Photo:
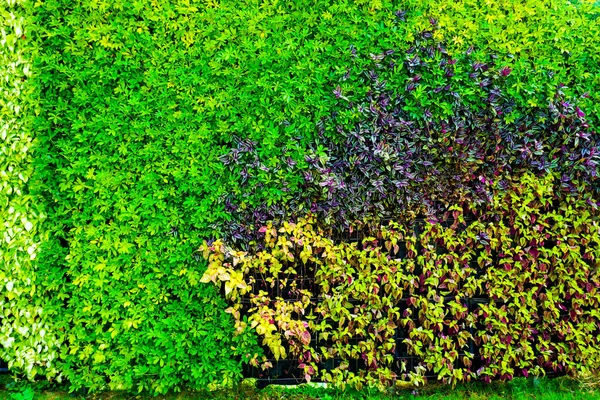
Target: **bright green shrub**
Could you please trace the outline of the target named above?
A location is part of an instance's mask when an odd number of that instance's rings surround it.
[[[451,227],[427,222],[420,236],[405,224],[392,223],[364,239],[360,248],[354,243],[334,243],[318,225],[313,215],[277,229],[270,224],[262,228],[266,250],[255,253],[237,251],[218,241],[200,248],[210,263],[202,281],[223,284],[232,306],[229,311],[236,317],[237,333],[254,329],[273,358],[295,358],[308,381],[315,376],[340,386],[368,386],[381,388],[406,381],[419,385],[425,381],[423,375],[429,370],[446,383],[493,378],[510,379],[516,376],[542,375],[547,371],[572,374],[597,370],[600,366],[600,235],[598,201],[589,195],[573,196],[562,190],[559,177],[548,174],[542,178],[527,173],[504,189],[495,188],[493,201],[485,209],[467,210],[455,205],[447,214],[454,219]],[[396,347],[404,344],[409,354],[419,357],[420,363],[412,370],[397,362]],[[300,288],[296,279],[304,268],[314,271],[316,290]],[[364,360],[366,366],[358,371],[349,370],[350,361]],[[339,366],[327,368],[325,362],[333,358],[341,359]],[[400,345],[395,337],[398,328],[407,332]],[[250,298],[250,309],[242,310],[241,296]],[[467,302],[475,297],[481,302],[470,309]],[[476,219],[465,224],[463,210]],[[258,287],[257,277],[265,280],[267,288]],[[479,350],[477,357],[468,342],[472,340]],[[265,356],[261,365],[264,370],[271,367]],[[320,338],[318,346],[310,338]],[[406,254],[399,253],[402,244]]]
[[[27,184],[33,172],[32,161],[32,144],[33,138],[29,122],[35,106],[32,100],[32,89],[28,82],[31,73],[31,58],[34,52],[29,36],[28,14],[21,2],[2,0],[0,4],[0,241],[0,358],[8,362],[10,368],[21,371],[32,377],[39,373],[52,377],[57,374],[55,363],[58,345],[56,337],[47,324],[44,300],[44,288],[36,285],[35,280],[37,271],[36,260],[41,240],[40,223],[44,219],[43,204],[30,192]]]

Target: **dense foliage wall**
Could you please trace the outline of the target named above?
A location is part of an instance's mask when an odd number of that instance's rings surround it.
[[[262,353],[251,329],[235,336],[235,320],[217,289],[199,282],[207,266],[197,251],[203,240],[224,235],[247,247],[252,230],[268,219],[283,219],[310,211],[312,191],[306,191],[305,171],[319,178],[335,159],[340,131],[348,133],[362,117],[357,106],[370,104],[369,93],[378,80],[367,74],[384,56],[400,57],[381,72],[391,93],[402,91],[402,117],[427,132],[428,123],[462,115],[486,118],[495,106],[490,91],[500,84],[506,113],[493,123],[515,127],[523,120],[540,128],[540,112],[552,116],[547,103],[553,100],[558,114],[567,114],[565,157],[597,143],[589,131],[598,125],[598,8],[591,2],[563,3],[535,1],[490,3],[478,1],[419,2],[353,1],[348,2],[210,1],[159,2],[143,1],[83,2],[48,0],[39,2],[3,2],[2,63],[2,212],[4,241],[1,249],[4,278],[2,331],[4,347],[1,357],[14,361],[13,370],[66,378],[74,388],[131,388],[161,392],[184,386],[201,387],[233,382],[241,377],[242,364]],[[430,70],[405,52],[443,43],[444,50],[431,55],[446,60],[440,71]],[[18,62],[26,42],[31,64]],[[581,176],[566,176],[565,187],[584,180]],[[318,201],[334,209],[326,191]],[[321,207],[328,222],[341,220]],[[17,118],[15,103],[30,117]],[[595,165],[579,166],[574,171],[594,171]],[[376,180],[364,190],[378,191],[381,186]],[[477,184],[459,193],[477,194]],[[239,233],[246,220],[257,225]],[[595,163],[595,154],[585,154],[588,163]],[[345,97],[357,103],[345,109]],[[234,149],[245,154],[239,163]],[[290,211],[290,205],[307,205]],[[551,123],[539,132],[551,131]]]

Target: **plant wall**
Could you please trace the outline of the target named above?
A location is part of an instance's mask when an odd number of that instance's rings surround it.
[[[236,316],[225,312],[229,305],[215,287],[199,282],[208,266],[197,250],[205,239],[222,237],[233,247],[254,252],[265,246],[259,231],[268,221],[296,223],[311,212],[322,229],[377,228],[382,217],[403,221],[422,215],[440,219],[452,204],[482,206],[493,201],[492,181],[501,186],[530,170],[541,176],[551,172],[572,195],[595,192],[598,77],[596,9],[589,3],[505,2],[501,5],[481,2],[297,1],[127,1],[99,2],[55,0],[15,2],[2,2],[1,188],[3,299],[2,357],[12,362],[13,371],[66,379],[73,389],[127,389],[162,393],[188,386],[196,389],[234,383],[242,377],[242,365],[263,353],[252,328],[235,335]]]

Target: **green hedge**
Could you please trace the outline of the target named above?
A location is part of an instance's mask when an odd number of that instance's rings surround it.
[[[504,6],[478,2],[406,2],[401,5],[379,1],[329,2],[230,1],[178,2],[123,1],[101,2],[49,0],[42,2],[3,2],[0,11],[27,18],[17,23],[30,27],[21,43],[15,35],[2,44],[2,60],[18,60],[22,43],[26,43],[32,76],[22,81],[23,66],[2,67],[2,118],[12,123],[2,143],[1,230],[16,238],[1,246],[4,278],[2,333],[3,343],[15,337],[14,345],[4,348],[2,357],[15,361],[13,368],[35,374],[34,366],[47,366],[49,377],[60,373],[76,388],[133,388],[161,392],[186,385],[199,387],[236,380],[241,374],[241,362],[260,352],[252,335],[233,336],[234,323],[217,291],[198,282],[206,266],[194,256],[203,238],[218,234],[216,226],[230,218],[221,200],[228,193],[242,193],[237,177],[218,160],[231,147],[233,135],[258,141],[262,160],[273,159],[273,167],[290,137],[302,136],[291,156],[301,161],[305,145],[314,138],[316,121],[328,114],[336,99],[331,90],[348,68],[360,70],[366,61],[352,58],[351,44],[361,56],[403,46],[435,16],[447,38],[460,37],[451,51],[461,52],[472,46],[483,55],[488,46],[514,68],[514,97],[527,108],[542,103],[558,82],[573,86],[574,94],[591,92],[586,104],[594,115],[598,110],[598,29],[591,3],[503,2]],[[246,206],[285,199],[299,184],[298,178],[279,170],[258,175],[265,188],[247,197]],[[486,16],[502,14],[504,9],[514,10],[500,25],[486,20]],[[16,119],[12,105],[17,97],[28,118]],[[4,31],[17,30],[11,16],[3,21]],[[27,250],[37,243],[37,256],[33,262]],[[405,22],[394,13],[400,9],[407,10]],[[27,315],[15,317],[16,310],[32,310]],[[34,315],[42,308],[46,321]],[[280,184],[289,181],[288,193]],[[13,334],[20,325],[24,334]]]

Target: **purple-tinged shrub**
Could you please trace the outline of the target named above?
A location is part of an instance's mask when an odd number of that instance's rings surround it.
[[[451,204],[464,204],[469,210],[491,201],[490,183],[494,180],[518,176],[528,171],[536,173],[555,171],[561,174],[562,189],[575,193],[580,189],[570,182],[577,181],[587,190],[598,190],[596,183],[600,158],[600,141],[597,133],[591,131],[576,100],[566,99],[560,88],[547,107],[536,111],[513,113],[516,104],[503,93],[512,71],[509,67],[496,65],[493,53],[483,60],[480,54],[469,51],[459,57],[449,55],[442,44],[422,33],[406,51],[391,50],[370,55],[372,66],[358,74],[347,73],[332,91],[337,102],[330,115],[317,123],[317,135],[303,160],[297,160],[285,153],[273,170],[292,169],[301,180],[290,201],[249,208],[238,207],[228,198],[226,204],[234,221],[224,227],[225,238],[246,244],[256,238],[253,232],[267,221],[294,220],[308,211],[318,215],[320,221],[335,229],[345,229],[358,223],[378,223],[383,219],[403,219],[424,216],[434,221]],[[260,158],[256,143],[241,140],[223,158],[224,163],[240,170],[240,181],[245,182],[259,170],[269,170]],[[291,147],[300,146],[300,141],[293,141]]]

